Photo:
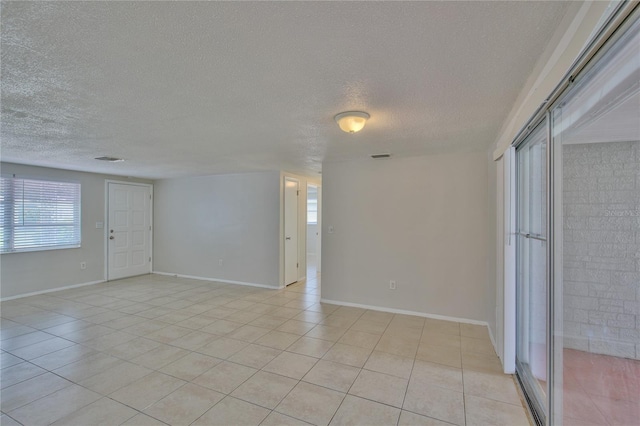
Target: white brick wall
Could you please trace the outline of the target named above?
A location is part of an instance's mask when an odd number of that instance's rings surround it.
[[[563,146],[563,181],[564,245],[563,249],[564,299],[564,341],[566,347],[604,354],[640,359],[640,141],[591,144],[569,145]]]

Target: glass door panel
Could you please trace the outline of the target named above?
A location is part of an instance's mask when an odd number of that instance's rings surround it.
[[[575,84],[552,111],[554,158],[554,240],[556,244],[554,270],[556,314],[554,321],[555,348],[554,397],[553,424],[576,425],[640,425],[640,21],[636,21]]]
[[[547,129],[546,121],[539,125],[517,149],[517,178],[518,182],[516,247],[517,259],[517,308],[516,371],[530,402],[535,415],[545,423],[548,411],[547,402],[548,376],[548,312],[547,241]]]

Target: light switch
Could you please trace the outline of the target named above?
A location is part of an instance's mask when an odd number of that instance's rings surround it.
[[[328,232],[329,234],[333,234],[334,232],[334,227],[331,225],[329,225],[328,228]]]

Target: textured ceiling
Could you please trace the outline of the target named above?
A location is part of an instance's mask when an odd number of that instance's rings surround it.
[[[501,126],[531,70],[565,11],[565,2],[93,2],[1,2],[1,51],[2,161],[151,178],[262,170],[281,170],[316,175],[324,162],[363,159],[376,152],[391,152],[397,157],[456,151],[484,150],[496,139]],[[372,116],[363,132],[351,136],[340,131],[332,118],[336,113],[351,109],[368,111]],[[123,157],[128,161],[109,164],[92,159],[103,155]]]

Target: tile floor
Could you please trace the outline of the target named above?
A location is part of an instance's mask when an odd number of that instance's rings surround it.
[[[563,384],[564,388],[563,397],[563,424],[569,426],[606,425],[640,425],[640,361],[604,355],[593,354],[571,349],[565,349],[563,356]]]
[[[529,425],[512,378],[501,374],[499,361],[493,350],[485,327],[319,303],[319,278],[298,283],[279,291],[155,275],[144,276],[1,303],[1,425],[227,425],[448,425]]]

